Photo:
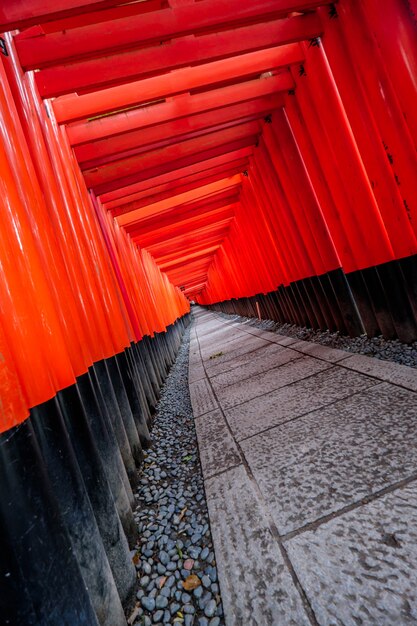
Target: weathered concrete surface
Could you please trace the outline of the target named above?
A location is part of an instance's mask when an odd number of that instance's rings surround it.
[[[212,384],[215,389],[219,389],[223,387],[228,387],[234,384],[238,384],[249,378],[253,380],[254,376],[259,375],[263,376],[266,372],[302,357],[302,354],[274,345],[269,345],[253,352],[248,355],[246,360],[243,364],[211,377]]]
[[[226,411],[226,415],[237,439],[241,440],[282,423],[292,420],[326,405],[376,384],[375,380],[354,372],[332,367],[328,363],[311,358],[303,358],[283,367],[281,387],[264,395],[258,394],[258,397]],[[281,377],[279,367],[275,376]],[[254,391],[259,390],[259,384]]]
[[[216,410],[208,413],[195,420],[196,431],[199,443],[200,458],[205,478],[224,471],[241,463],[241,457],[234,439],[220,410]]]
[[[302,584],[306,588],[317,619],[323,625],[343,624],[349,626],[360,624],[376,624],[380,626],[409,625],[417,623],[417,486],[415,482],[406,487],[395,491],[320,526],[317,530],[304,533],[286,543],[289,555]]]
[[[197,309],[190,348],[190,386],[227,626],[285,626],[290,625],[399,626],[417,623],[417,372],[413,369],[270,333]]]
[[[213,394],[212,389],[207,379],[205,378],[189,384],[190,392],[190,397],[194,415],[194,418],[204,414],[217,408],[217,402]]]
[[[260,502],[245,469],[241,466],[207,480],[205,484],[213,539],[216,553],[216,560],[227,626],[260,625],[265,626],[283,624],[290,626],[307,626],[309,622],[302,606],[300,595],[293,584],[279,547],[272,534]]]

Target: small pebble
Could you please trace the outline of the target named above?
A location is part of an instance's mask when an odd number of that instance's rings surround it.
[[[180,610],[181,606],[179,603],[172,603],[170,607],[171,616],[172,615],[174,615]]]
[[[202,580],[202,584],[206,589],[210,588],[211,584],[211,580],[209,576],[208,575],[204,575],[201,580]]]
[[[216,605],[216,601],[213,599],[208,601],[204,609],[204,613],[208,618],[213,617],[216,611],[217,606]]]
[[[145,452],[145,462],[135,496],[137,506],[134,515],[140,538],[131,555],[140,561],[135,565],[139,574],[136,591],[141,607],[135,626],[173,626],[210,626],[219,626],[225,626],[220,602],[216,604],[218,597],[218,584],[204,492],[204,486],[198,457],[196,436],[188,386],[188,350],[189,340],[187,332],[176,362],[170,372],[162,389],[152,426],[153,447]],[[197,575],[202,582],[200,586],[187,593],[182,584],[192,573]],[[173,622],[182,611],[182,621]]]
[[[155,609],[155,599],[148,596],[145,596],[141,598],[141,603],[143,608],[148,611],[151,612]]]
[[[200,558],[202,561],[206,560],[209,555],[210,551],[207,546],[201,551]]]
[[[155,604],[157,609],[163,609],[167,607],[168,605],[168,601],[167,597],[161,594],[162,595],[157,596]]]

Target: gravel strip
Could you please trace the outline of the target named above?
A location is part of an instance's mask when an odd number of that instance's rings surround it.
[[[164,385],[153,424],[152,433],[153,447],[147,453],[138,491],[135,496],[139,505],[134,513],[141,539],[132,556],[138,572],[138,584],[135,626],[163,625],[206,626],[224,626],[224,621],[213,548],[194,423],[188,388],[189,329],[187,329],[178,357]]]
[[[220,316],[226,319],[238,321],[257,328],[296,338],[321,344],[333,348],[341,349],[351,353],[357,353],[373,357],[382,360],[386,360],[417,368],[417,342],[406,344],[396,340],[388,340],[380,336],[370,338],[365,335],[353,338],[343,335],[337,332],[315,330],[290,324],[282,324],[269,320],[261,320],[216,312]]]

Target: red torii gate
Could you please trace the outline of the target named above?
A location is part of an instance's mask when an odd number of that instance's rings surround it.
[[[0,432],[22,425],[10,446],[21,436],[23,453],[16,447],[22,466],[35,456],[27,418],[47,403],[57,425],[63,421],[56,406],[76,407],[76,416],[82,415],[80,383],[93,406],[91,382],[100,375],[122,383],[134,410],[140,397],[149,418],[165,368],[176,350],[174,321],[188,311],[187,297],[224,311],[261,315],[306,326],[413,341],[417,336],[417,82],[416,0],[376,0],[147,0],[127,3],[123,0],[9,0],[0,6],[0,31],[4,31],[0,64],[1,260],[4,278],[0,286],[0,381],[3,403]],[[94,626],[102,598],[91,608],[82,582],[77,587],[77,563],[66,540],[38,554],[48,578],[40,592],[46,605],[69,594],[53,594],[55,574],[47,568],[58,549],[70,574],[70,593]],[[148,426],[132,409],[121,422],[104,422],[109,431],[116,426],[126,467],[133,468],[132,450],[139,459]],[[37,495],[44,476],[34,462],[24,476]],[[114,612],[99,619],[113,626],[125,618],[114,589]],[[103,481],[122,475],[125,467],[110,454],[111,470]],[[135,391],[129,386],[139,370],[145,383]],[[29,600],[19,604],[28,612],[35,597],[28,591]],[[127,550],[120,560],[131,566]],[[27,483],[16,481],[23,494]],[[128,596],[119,580],[121,597]]]

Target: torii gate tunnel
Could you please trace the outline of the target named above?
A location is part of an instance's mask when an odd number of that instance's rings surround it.
[[[413,343],[417,338],[417,0],[135,0],[3,0],[0,7],[0,386],[0,620],[2,624],[48,626],[118,626],[125,623],[122,605],[130,594],[135,575],[128,544],[135,539],[131,483],[150,441],[148,428],[163,380],[174,360],[189,318],[189,300],[220,310],[355,335],[366,333]]]

